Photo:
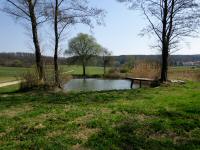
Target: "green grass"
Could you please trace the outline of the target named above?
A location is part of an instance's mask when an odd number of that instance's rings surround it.
[[[18,76],[19,77],[22,74],[28,71],[33,70],[33,68],[29,68],[13,67],[0,67],[0,83],[5,82],[16,80]],[[62,65],[61,68],[62,72],[66,73],[67,74],[78,75],[82,75],[82,68],[81,66],[77,66],[73,65],[72,66]],[[103,73],[103,67],[90,67],[90,66],[86,68],[86,73],[89,75],[102,75]],[[53,68],[49,66],[48,68]]]
[[[4,87],[1,87],[0,90],[0,94],[8,93],[7,94],[9,93],[13,93],[19,91],[20,85],[18,84],[14,85],[12,85]]]
[[[82,75],[83,71],[82,66],[78,66],[74,65],[70,66],[64,65],[60,67],[62,68],[61,69],[62,71],[67,73],[68,72],[70,73],[68,74],[78,75]],[[103,67],[95,67],[90,66],[86,67],[86,73],[89,75],[102,75],[103,73]]]
[[[24,72],[28,70],[29,68],[15,67],[0,67],[0,76],[10,77],[14,77],[19,75]]]
[[[7,94],[1,94],[0,99],[0,149],[73,149],[112,150],[133,150],[131,149],[170,150],[176,149],[185,150],[193,150],[200,149],[200,82],[190,82],[184,85],[178,85],[164,86],[157,88],[147,88],[134,90],[76,93],[55,93],[38,91],[25,93]]]
[[[27,71],[28,69],[29,71],[29,68],[15,67],[0,67],[0,83],[5,82],[16,80],[16,78],[20,76],[20,74],[21,74]]]

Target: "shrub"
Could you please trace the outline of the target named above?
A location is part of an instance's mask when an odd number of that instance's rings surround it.
[[[119,73],[119,69],[115,68],[111,68],[108,72],[108,74]]]
[[[30,90],[36,88],[38,88],[40,85],[38,78],[37,72],[36,74],[34,71],[31,71],[21,74],[20,78],[22,82],[21,81],[20,88],[21,90],[25,91]]]
[[[46,67],[45,72],[45,78],[44,82],[40,83],[42,82],[38,79],[38,76],[37,71],[31,71],[24,73],[20,76],[21,82],[20,88],[22,91],[26,91],[36,89],[51,90],[55,88],[54,72],[53,68],[49,66],[50,67]],[[59,75],[60,81],[59,81],[62,88],[62,85],[72,78],[70,75],[62,73],[61,69]]]
[[[120,69],[116,68],[111,68],[113,69],[110,69],[106,75],[103,77],[108,78],[113,78],[111,79],[115,78],[113,79],[125,78],[124,74],[122,74],[120,73]]]
[[[129,71],[129,69],[127,68],[121,68],[120,71],[120,73],[128,73]]]

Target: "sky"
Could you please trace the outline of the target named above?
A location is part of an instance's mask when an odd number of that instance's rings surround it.
[[[105,24],[104,26],[99,26],[95,25],[95,28],[91,30],[86,26],[82,25],[78,25],[70,29],[70,31],[66,32],[65,39],[62,43],[62,49],[67,49],[67,44],[69,39],[74,37],[79,33],[87,33],[93,35],[100,44],[104,47],[112,51],[113,55],[135,55],[142,54],[146,55],[153,54],[159,54],[159,51],[151,48],[151,46],[153,43],[154,39],[147,36],[143,37],[139,36],[141,31],[147,24],[146,20],[140,12],[127,9],[125,5],[114,0],[90,0],[92,6],[104,9],[106,12],[106,16],[104,20]],[[6,14],[0,11],[0,52],[34,52],[30,45],[32,44],[31,41],[30,36],[28,36],[27,31],[22,24]],[[200,37],[198,38],[189,38],[182,42],[180,46],[181,50],[180,50],[173,54],[200,54]],[[49,36],[42,36],[42,48],[44,49],[43,54],[48,55],[52,55],[53,51],[51,47],[46,45],[51,42]]]

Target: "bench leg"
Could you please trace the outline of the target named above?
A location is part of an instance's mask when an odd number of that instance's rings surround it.
[[[142,86],[142,81],[140,79],[140,89]]]
[[[133,88],[134,80],[131,80],[131,90]]]

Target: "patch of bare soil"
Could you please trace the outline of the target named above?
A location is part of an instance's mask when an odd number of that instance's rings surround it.
[[[80,124],[84,124],[88,121],[92,119],[94,116],[93,114],[87,114],[87,115],[79,117],[74,120],[75,123]]]
[[[45,114],[42,114],[35,117],[30,120],[33,122],[37,122],[41,123],[45,121],[49,118],[52,117],[53,114],[49,113]]]
[[[90,128],[82,127],[80,131],[72,135],[73,138],[78,139],[83,141],[87,141],[91,136],[99,132],[101,130],[97,128],[92,129]]]
[[[54,131],[47,133],[47,137],[50,138],[56,137],[62,135],[63,133],[63,131],[61,130],[58,130]]]
[[[86,148],[79,144],[72,146],[71,150],[91,150],[87,148]]]

